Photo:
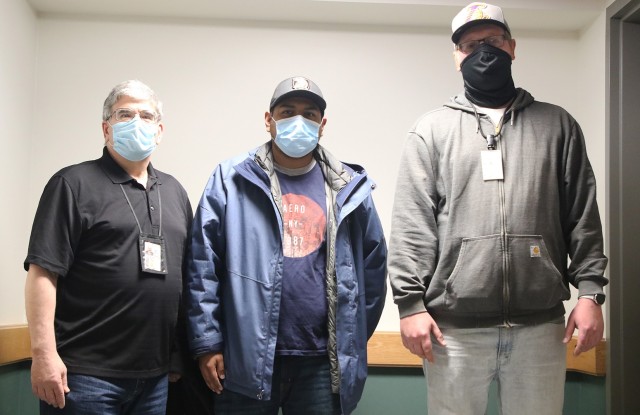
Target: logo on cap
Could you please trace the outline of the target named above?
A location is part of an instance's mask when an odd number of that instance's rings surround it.
[[[295,90],[310,90],[310,86],[309,82],[306,78],[300,77],[294,77],[296,78],[292,78],[292,89]]]
[[[465,22],[483,19],[492,19],[491,15],[485,15],[483,10],[487,8],[487,4],[477,3],[468,6],[467,15]]]

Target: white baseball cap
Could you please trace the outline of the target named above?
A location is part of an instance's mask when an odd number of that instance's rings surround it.
[[[464,31],[476,25],[483,24],[494,24],[505,29],[507,33],[511,34],[510,29],[507,23],[502,10],[500,7],[480,2],[475,2],[468,5],[457,14],[452,21],[452,41],[456,45]]]

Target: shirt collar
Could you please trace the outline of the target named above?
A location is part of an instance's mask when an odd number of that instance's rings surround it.
[[[106,146],[104,146],[102,156],[99,160],[99,164],[105,173],[114,184],[120,184],[129,182],[134,180],[111,156],[108,151]],[[151,163],[148,164],[147,171],[152,184],[157,181],[157,184],[161,184],[160,180],[155,171]]]

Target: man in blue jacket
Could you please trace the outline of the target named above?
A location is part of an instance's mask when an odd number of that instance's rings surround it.
[[[317,143],[327,122],[324,114],[326,103],[318,86],[304,76],[283,80],[276,88],[264,121],[272,140],[246,154],[222,163],[214,170],[205,189],[194,218],[186,295],[190,349],[197,359],[207,384],[216,394],[216,414],[277,414],[281,407],[285,414],[350,414],[361,397],[367,372],[367,342],[378,322],[384,305],[387,251],[381,224],[371,197],[375,185],[360,166],[341,163]]]

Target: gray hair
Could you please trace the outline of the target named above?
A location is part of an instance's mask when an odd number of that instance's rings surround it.
[[[147,100],[151,103],[158,115],[158,119],[162,119],[162,104],[152,89],[142,82],[138,80],[127,80],[115,86],[111,91],[105,101],[103,107],[103,120],[107,121],[110,117],[112,113],[112,108],[121,97],[125,96],[137,99]]]

